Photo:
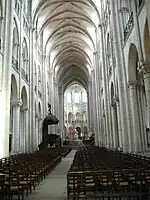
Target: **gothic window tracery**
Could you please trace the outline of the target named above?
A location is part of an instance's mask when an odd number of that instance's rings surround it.
[[[78,91],[75,91],[74,96],[74,101],[75,103],[79,103],[80,101],[80,95]]]
[[[67,95],[67,103],[71,103],[71,94],[70,91]]]
[[[83,92],[82,95],[82,101],[85,103],[87,103],[87,96],[86,92]]]

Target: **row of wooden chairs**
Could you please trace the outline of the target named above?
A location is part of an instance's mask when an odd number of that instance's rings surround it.
[[[64,154],[65,153],[70,151],[66,148],[58,147],[59,148],[51,149],[45,149],[40,151],[36,151],[32,153],[19,154],[10,156],[11,157],[3,158],[0,161],[0,199],[8,200],[12,200],[14,198],[13,197],[17,196],[18,200],[22,199],[23,200],[25,195],[27,195],[32,192],[32,191],[51,171],[61,160],[61,159]]]
[[[149,167],[150,159],[145,157],[132,154],[126,154],[122,152],[109,150],[105,148],[97,147],[93,147],[81,146],[78,150],[74,158],[73,162],[69,171],[67,175],[67,190],[68,200],[83,199],[104,199],[108,200],[115,199],[124,200],[128,199],[132,200],[146,200],[150,199],[150,169]]]

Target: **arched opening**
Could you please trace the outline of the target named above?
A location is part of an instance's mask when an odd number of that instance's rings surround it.
[[[87,92],[84,87],[77,82],[73,82],[67,87],[64,93],[64,117],[66,112],[67,114],[67,120],[65,116],[64,121],[64,123],[67,128],[68,128],[71,126],[73,128],[73,132],[69,134],[73,134],[70,138],[77,141],[77,140],[81,140],[84,135],[84,128],[85,126],[88,127],[88,105],[87,96]],[[76,128],[76,127],[80,127],[81,130],[79,134]]]
[[[80,101],[80,95],[78,91],[75,91],[74,94],[74,103],[79,103]]]
[[[15,26],[13,30],[13,44],[12,55],[13,53],[12,58],[12,66],[17,70],[19,70],[18,61],[19,47],[19,36],[17,26],[14,18],[14,22]]]
[[[70,111],[68,114],[68,123],[70,123],[70,125],[73,121],[73,115]]]
[[[139,61],[138,56],[138,52],[136,46],[133,44],[131,44],[129,52],[129,58],[128,73],[128,78],[129,82],[133,82],[131,83],[135,82],[136,84],[137,78],[138,70],[137,72],[138,64],[138,59]]]
[[[145,58],[146,62],[148,62],[149,64],[150,60],[150,34],[148,24],[148,20],[146,20],[144,32],[144,44],[145,54]]]
[[[76,114],[76,119],[75,119],[77,123],[81,123],[81,115],[78,111]]]
[[[107,38],[107,42],[106,46],[107,58],[106,56],[107,62],[107,66],[108,74],[109,76],[112,72],[112,57],[111,48],[110,37],[108,33]]]
[[[28,55],[29,57],[28,53],[28,49],[26,39],[24,38],[22,45],[22,52],[23,50],[22,55],[22,60],[23,64],[22,71],[22,78],[26,81],[28,82],[29,80],[29,59]]]
[[[21,95],[22,105],[20,111],[20,149],[22,152],[26,152],[28,149],[28,107],[27,92],[25,87],[24,85],[21,91]]]
[[[144,31],[144,47],[145,53],[144,57],[145,61],[144,66],[143,65],[145,71],[143,71],[143,76],[144,82],[142,81],[143,85],[142,83],[143,89],[142,88],[143,98],[143,104],[144,106],[143,111],[144,115],[144,119],[146,130],[147,137],[148,147],[150,147],[150,100],[149,102],[150,96],[150,71],[149,67],[150,61],[150,34],[148,22],[148,19],[146,19]]]
[[[16,111],[18,104],[17,106],[18,94],[17,83],[14,75],[12,75],[11,78],[11,87],[10,102],[10,116],[9,131],[9,151],[10,153],[13,149],[13,139],[15,133],[16,135],[14,128],[15,130],[16,123],[15,125],[16,115]]]
[[[143,78],[143,74],[138,72],[138,66],[139,60],[138,55],[138,51],[135,45],[133,44],[131,44],[129,52],[129,57],[128,74],[129,86],[130,106],[131,125],[132,129],[131,134],[130,132],[131,148],[135,151],[140,151],[145,149],[146,143],[145,135],[146,137],[146,126],[144,120],[145,112],[145,108],[143,96],[145,92],[145,88]]]

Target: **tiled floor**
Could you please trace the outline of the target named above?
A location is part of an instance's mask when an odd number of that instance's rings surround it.
[[[24,199],[27,200],[65,200],[67,196],[67,173],[69,169],[73,159],[76,150],[72,150],[65,158],[63,158],[61,163],[48,175],[44,181],[40,183],[40,185],[36,187],[36,190],[32,192],[33,193]]]

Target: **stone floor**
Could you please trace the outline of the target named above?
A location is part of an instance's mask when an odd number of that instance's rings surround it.
[[[77,150],[72,150],[66,157],[62,159],[61,163],[47,176],[45,180],[41,182],[39,186],[37,186],[35,191],[31,192],[33,193],[24,199],[27,200],[66,200],[67,194],[67,173],[73,160],[74,155],[76,151]]]

